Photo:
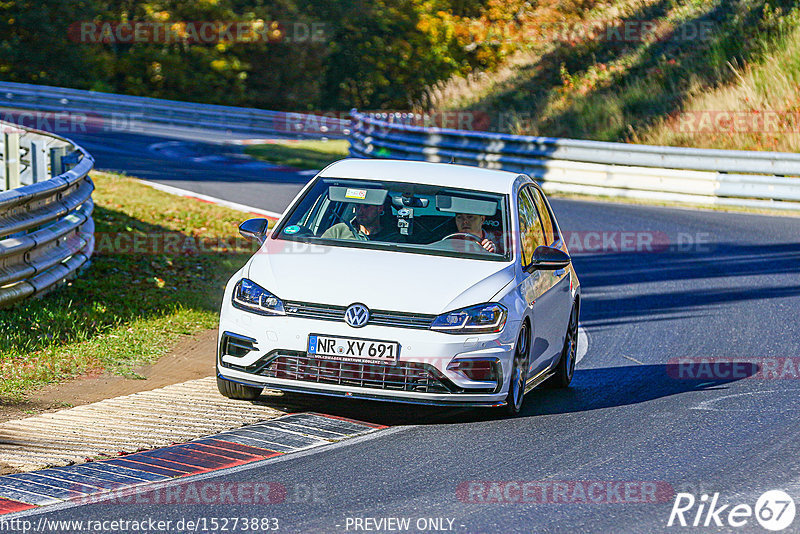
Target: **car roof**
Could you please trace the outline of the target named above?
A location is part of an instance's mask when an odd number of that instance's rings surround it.
[[[319,173],[320,177],[341,178],[349,178],[365,180],[379,180],[425,184],[498,193],[509,193],[520,174],[511,172],[454,164],[382,159],[358,159],[352,158],[338,161],[330,165]]]

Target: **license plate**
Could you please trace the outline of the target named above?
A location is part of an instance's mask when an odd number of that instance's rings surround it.
[[[399,351],[399,343],[373,340],[317,335],[311,334],[308,339],[308,354],[319,358],[349,361],[388,363],[392,364],[396,363]]]

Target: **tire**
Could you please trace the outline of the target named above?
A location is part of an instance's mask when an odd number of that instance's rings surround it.
[[[527,380],[527,373],[529,365],[529,331],[528,324],[524,322],[517,341],[512,368],[509,379],[509,388],[504,409],[506,414],[510,416],[515,416],[519,414],[524,403],[525,395],[525,388]]]
[[[577,354],[579,305],[576,301],[573,306],[559,362],[555,370],[555,374],[544,383],[545,387],[559,389],[568,387],[573,377]]]
[[[262,392],[263,388],[244,385],[221,378],[218,375],[217,380],[217,386],[220,393],[227,398],[238,400],[247,400],[251,401],[259,398]]]

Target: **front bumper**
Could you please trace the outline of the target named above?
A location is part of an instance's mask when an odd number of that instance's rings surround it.
[[[254,387],[266,387],[284,392],[320,395],[335,397],[377,401],[384,401],[418,405],[450,407],[500,407],[506,405],[505,395],[440,395],[434,398],[429,395],[409,394],[395,395],[385,391],[354,387],[340,388],[329,386],[319,388],[305,382],[276,380],[265,383],[246,379],[238,379],[218,374],[219,377],[234,382]]]
[[[502,406],[507,394],[506,378],[510,371],[516,335],[519,324],[509,320],[501,333],[474,335],[454,335],[434,331],[370,325],[356,330],[342,322],[282,316],[258,316],[223,304],[218,347],[217,373],[221,378],[249,385],[284,391],[443,406]],[[399,342],[400,353],[396,367],[370,363],[339,362],[309,357],[306,352],[309,333]],[[453,362],[476,359],[496,361],[496,381],[472,381],[462,372],[448,368]],[[239,343],[231,350],[226,349],[226,338],[229,334],[250,341]]]

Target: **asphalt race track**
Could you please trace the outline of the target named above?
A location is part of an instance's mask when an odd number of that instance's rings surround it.
[[[521,416],[510,420],[488,410],[446,410],[290,397],[286,401],[300,408],[392,426],[361,439],[206,476],[202,483],[274,482],[289,488],[282,504],[88,504],[39,512],[51,519],[190,518],[278,518],[281,532],[354,532],[378,525],[365,519],[409,518],[409,531],[502,532],[590,532],[717,531],[721,529],[666,527],[677,492],[713,495],[730,507],[742,503],[754,506],[760,494],[776,488],[800,499],[800,427],[798,420],[800,385],[800,219],[556,199],[553,207],[570,242],[584,297],[581,322],[589,337],[589,350],[578,366],[572,387],[565,391],[534,390]],[[202,143],[169,145],[173,153],[165,155],[151,145],[172,141],[148,136],[120,135],[91,139],[72,136],[96,156],[98,169],[124,170],[132,175],[278,212],[309,177],[269,169],[267,165],[183,156],[220,151]],[[739,529],[725,524],[723,531],[764,531],[753,516]],[[691,365],[678,358],[705,358],[705,364]],[[694,522],[697,505],[684,516]],[[731,360],[744,360],[751,363],[730,365]],[[800,529],[800,518],[788,531]]]
[[[152,134],[113,133],[94,134],[70,133],[66,135],[89,151],[95,159],[97,169],[118,171],[144,179],[214,197],[279,213],[284,209],[310,177],[286,170],[242,156],[240,148],[234,145],[215,144],[203,142],[205,135],[198,135],[193,139],[186,139],[186,130],[178,130],[170,133],[183,136],[183,141]]]

